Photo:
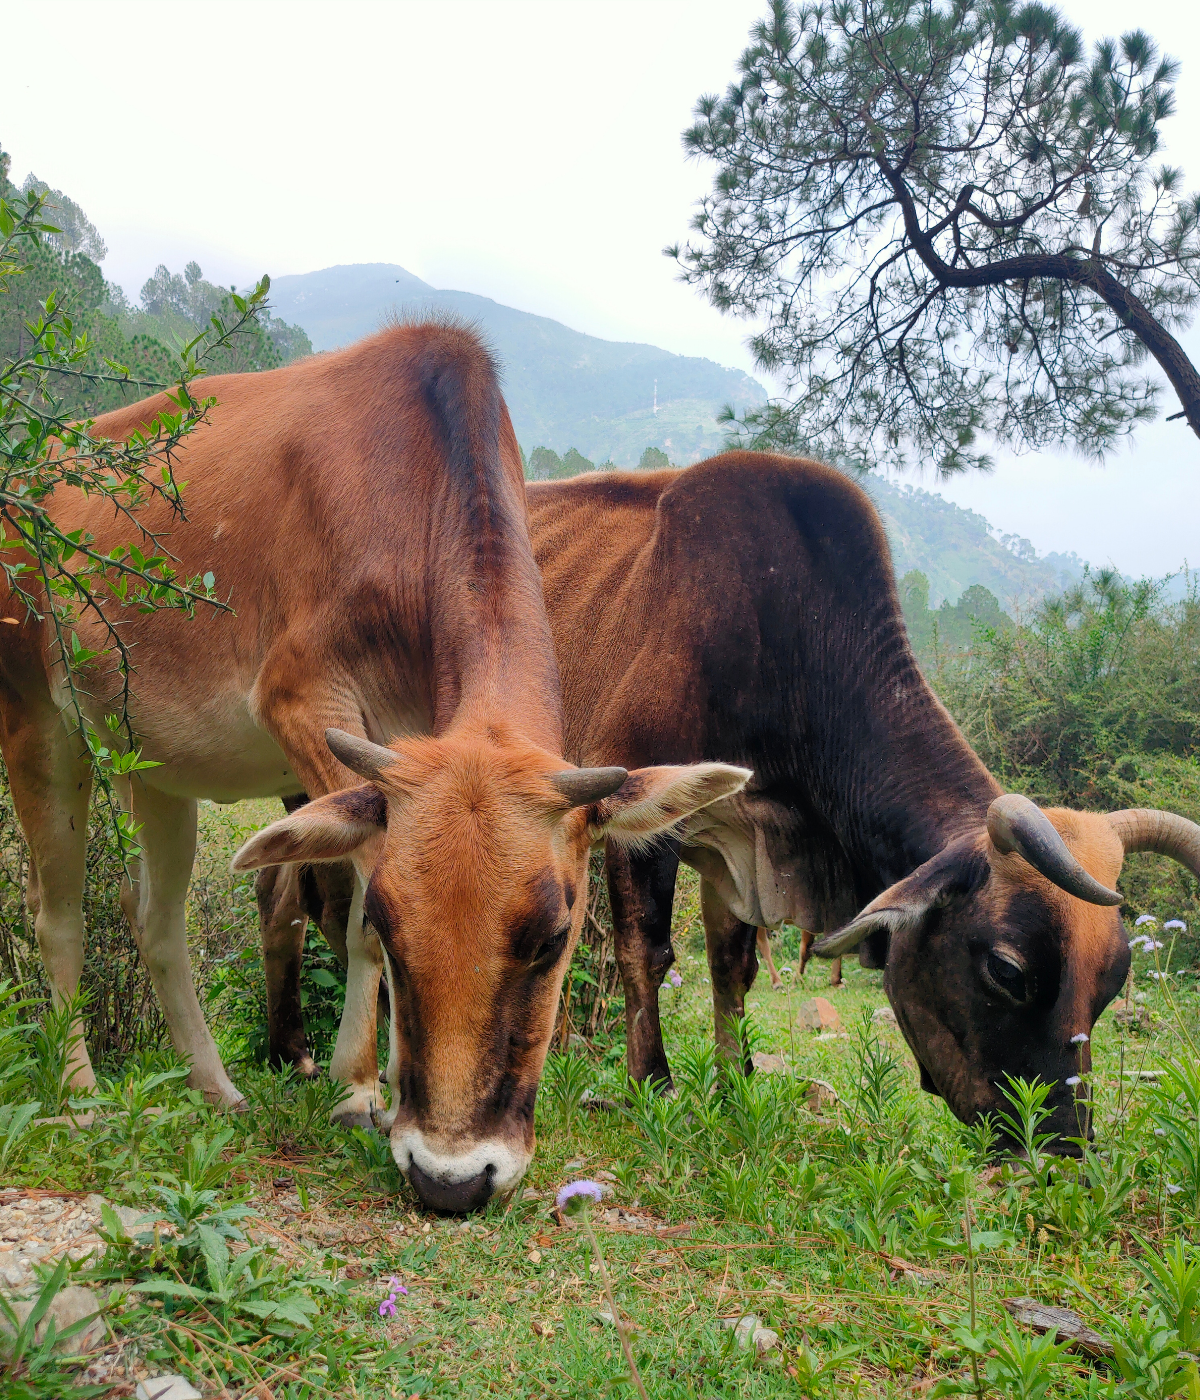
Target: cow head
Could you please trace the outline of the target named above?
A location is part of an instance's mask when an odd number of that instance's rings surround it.
[[[472,1210],[516,1187],[534,1151],[534,1104],[565,973],[586,916],[589,849],[600,840],[643,843],[700,808],[742,789],[750,772],[713,762],[685,767],[566,769],[561,759],[495,729],[399,741],[387,748],[332,730],[326,735],[336,756],[368,783],[320,798],[257,834],[236,858],[238,868],[292,861],[353,860],[366,886],[364,912],[382,941],[391,1003],[391,1149],[425,1204],[440,1210]]]
[[[958,838],[906,878],[883,892],[846,927],[813,945],[817,955],[834,958],[858,946],[863,964],[885,968],[885,986],[899,1024],[920,1066],[922,1087],[941,1096],[964,1123],[1011,1108],[1001,1092],[1009,1076],[1053,1082],[1047,1131],[1057,1133],[1060,1152],[1078,1151],[1068,1140],[1089,1133],[1086,1074],[1090,1068],[1089,1037],[1096,1019],[1121,988],[1130,964],[1128,938],[1115,907],[1122,901],[1114,886],[1126,853],[1148,849],[1172,856],[1200,875],[1200,827],[1170,813],[1136,810],[1099,815],[1060,809],[1042,811],[1026,798],[1008,794],[993,801],[981,830]]]

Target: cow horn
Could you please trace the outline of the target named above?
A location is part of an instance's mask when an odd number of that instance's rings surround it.
[[[550,775],[550,781],[562,796],[567,798],[572,807],[583,806],[610,796],[619,789],[628,776],[627,770],[621,767],[570,769]]]
[[[326,742],[331,751],[340,762],[359,776],[371,780],[375,779],[384,768],[396,762],[398,756],[390,749],[336,728],[328,728],[325,732]]]
[[[1123,895],[1106,887],[1089,874],[1070,852],[1060,834],[1046,815],[1027,798],[1016,794],[1007,794],[992,800],[987,813],[987,831],[994,847],[1002,853],[1017,852],[1047,879],[1071,895],[1092,904],[1113,906],[1122,903]]]
[[[1107,819],[1122,842],[1126,854],[1143,851],[1150,851],[1168,856],[1183,865],[1200,879],[1200,825],[1174,813],[1152,809],[1124,809],[1107,814]]]

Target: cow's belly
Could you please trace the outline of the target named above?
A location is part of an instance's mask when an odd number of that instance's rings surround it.
[[[299,792],[303,788],[282,749],[266,729],[254,720],[248,696],[233,690],[221,694],[190,698],[188,703],[141,694],[131,714],[142,758],[159,766],[141,771],[141,779],[148,787],[177,796],[231,803],[250,798],[285,796]],[[100,734],[107,733],[102,711],[89,716]],[[69,725],[70,713],[68,709],[63,718]]]

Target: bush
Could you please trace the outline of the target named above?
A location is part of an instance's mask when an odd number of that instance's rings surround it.
[[[1165,808],[1200,822],[1200,579],[1189,575],[1183,600],[1166,604],[1163,584],[1127,582],[1114,572],[1092,574],[1060,596],[1047,599],[1014,627],[977,626],[974,645],[959,653],[940,652],[929,667],[930,679],[977,752],[1001,783],[1044,804],[1103,810],[1142,806]],[[1200,934],[1199,884],[1182,866],[1144,853],[1129,858],[1122,882],[1129,906],[1182,917]]]

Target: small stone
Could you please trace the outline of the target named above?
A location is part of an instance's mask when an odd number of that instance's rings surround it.
[[[599,1170],[594,1173],[595,1180],[601,1183],[615,1183],[617,1179],[614,1173],[606,1170]]]
[[[201,1392],[195,1388],[181,1375],[161,1375],[139,1382],[135,1394],[135,1400],[203,1400]]]
[[[813,1032],[838,1032],[841,1028],[840,1017],[833,1005],[824,997],[818,997],[806,1001],[799,1007],[796,1022],[798,1028]]]
[[[752,1064],[755,1070],[766,1075],[786,1073],[788,1068],[786,1060],[782,1055],[763,1052],[755,1052],[752,1056]]]
[[[542,1255],[540,1251],[536,1249],[530,1251],[527,1261],[535,1265],[540,1263],[542,1259]]]
[[[541,1193],[535,1188],[529,1187],[524,1189],[520,1198],[522,1202],[528,1202],[540,1199]]]
[[[100,1299],[93,1290],[80,1286],[69,1286],[59,1290],[35,1331],[35,1340],[41,1342],[45,1337],[49,1322],[53,1321],[57,1333],[62,1333],[71,1326],[89,1319],[83,1327],[56,1344],[55,1350],[65,1355],[79,1355],[96,1347],[107,1336],[107,1326],[99,1313]],[[35,1307],[35,1301],[27,1299],[10,1303],[18,1324],[23,1324]],[[0,1311],[0,1329],[11,1332],[15,1330],[5,1314]]]
[[[778,1333],[771,1329],[763,1327],[757,1327],[752,1334],[752,1344],[757,1355],[762,1356],[778,1345],[780,1341]]]
[[[889,1006],[882,1006],[875,1009],[872,1015],[872,1023],[879,1025],[886,1025],[893,1026],[897,1025],[897,1018],[893,1009]]]
[[[564,1171],[572,1171],[580,1169],[585,1165],[585,1159],[580,1158],[569,1161],[564,1164]]]
[[[749,1350],[754,1344],[753,1340],[756,1332],[762,1330],[760,1320],[756,1315],[749,1314],[734,1318],[725,1318],[720,1320],[721,1327],[727,1330],[733,1329],[737,1346],[743,1350]]]
[[[826,1109],[830,1108],[838,1102],[839,1097],[835,1089],[825,1081],[815,1080],[810,1081],[806,1100],[808,1108],[815,1113],[819,1113]]]

